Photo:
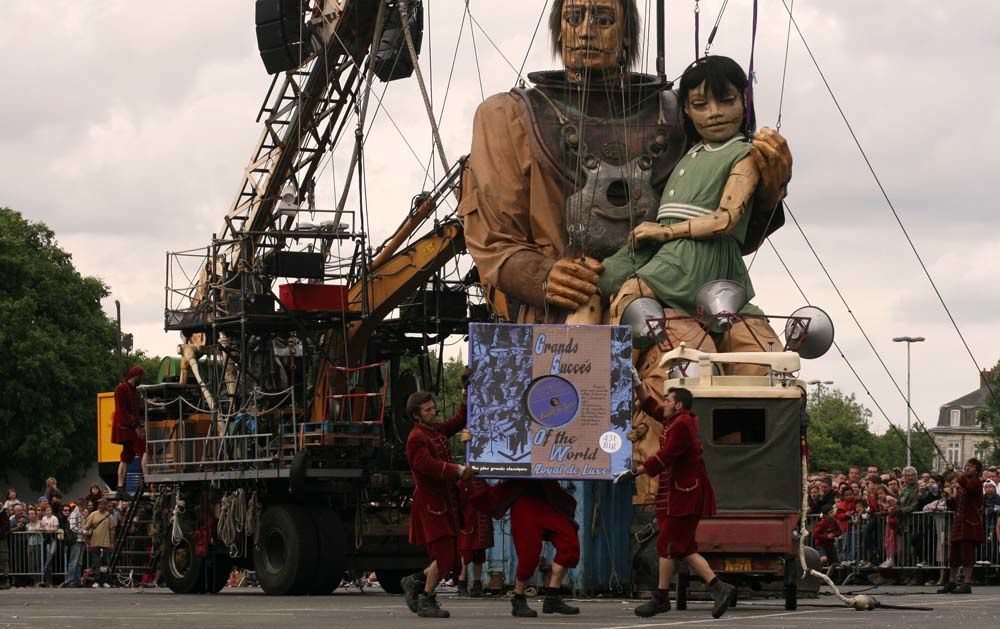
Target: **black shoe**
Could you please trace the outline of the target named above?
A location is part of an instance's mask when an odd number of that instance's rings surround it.
[[[954,592],[956,588],[956,584],[952,582],[947,582],[944,586],[937,590],[937,594],[948,594]]]
[[[411,612],[418,613],[418,594],[422,591],[426,584],[426,578],[424,574],[418,572],[405,577],[399,582],[403,590],[406,603]]]
[[[533,610],[528,606],[526,596],[523,594],[517,594],[515,593],[511,599],[512,605],[511,615],[515,617],[537,617],[537,612]]]
[[[579,614],[579,608],[568,605],[563,600],[559,588],[543,588],[544,597],[543,606],[543,613],[547,614],[556,613],[566,615],[574,615]]]
[[[951,592],[953,594],[972,594],[971,585],[966,583],[956,585]]]
[[[660,590],[658,589],[653,591],[652,596],[650,600],[636,607],[635,614],[640,617],[647,618],[663,613],[669,612],[671,609],[668,590]]]
[[[708,588],[714,604],[712,612],[712,617],[717,619],[724,615],[732,603],[736,593],[735,587],[728,584],[716,577],[712,584]]]
[[[481,581],[474,581],[469,591],[469,596],[472,598],[478,598],[483,597],[483,585]]]
[[[457,595],[463,597],[467,597],[470,595],[466,580],[458,580],[456,583],[457,591]]]
[[[418,595],[417,606],[418,606],[417,613],[418,617],[431,618],[450,618],[450,613],[446,610],[442,609],[436,599],[436,595],[423,592]]]

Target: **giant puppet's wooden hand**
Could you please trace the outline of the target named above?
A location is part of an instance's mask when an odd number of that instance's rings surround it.
[[[758,187],[756,199],[756,208],[773,208],[783,199],[787,191],[787,186],[792,176],[792,156],[785,138],[770,128],[764,127],[755,134],[750,155],[753,159],[760,174],[760,183]]]
[[[592,296],[596,294],[599,275],[604,269],[603,265],[595,259],[585,257],[583,258],[563,258],[556,261],[547,276],[545,286],[545,298],[548,303],[554,306],[574,311],[580,306],[588,302]]]

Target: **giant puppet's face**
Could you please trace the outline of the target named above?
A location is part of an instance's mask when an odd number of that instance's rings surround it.
[[[618,64],[620,48],[623,42],[623,32],[625,22],[620,0],[565,0],[562,11],[562,25],[560,37],[563,63],[567,70],[578,72],[590,71],[602,72],[615,69]]]

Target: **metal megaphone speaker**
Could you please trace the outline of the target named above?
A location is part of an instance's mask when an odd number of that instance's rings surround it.
[[[728,280],[716,280],[704,284],[697,292],[695,296],[695,304],[703,322],[707,325],[712,332],[724,332],[731,328],[736,318],[726,315],[738,313],[748,302],[748,296],[745,288],[736,282]]]
[[[620,324],[631,327],[633,347],[640,350],[645,349],[655,344],[665,340],[665,333],[661,326],[655,325],[651,327],[647,322],[651,319],[664,319],[664,307],[653,297],[638,297],[627,306],[622,314]]]
[[[807,306],[798,309],[792,313],[785,327],[785,350],[797,352],[801,358],[810,359],[818,358],[826,353],[832,345],[834,340],[834,323],[827,313],[818,307]],[[795,318],[809,318],[808,329],[801,325]]]

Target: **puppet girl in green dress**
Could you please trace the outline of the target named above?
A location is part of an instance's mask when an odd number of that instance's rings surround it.
[[[726,57],[708,56],[693,63],[681,76],[679,94],[689,136],[700,138],[680,160],[670,175],[663,193],[656,222],[643,222],[633,231],[630,243],[602,262],[605,268],[598,283],[602,295],[611,299],[617,294],[633,297],[652,292],[662,304],[696,315],[694,299],[699,288],[709,281],[723,279],[735,281],[745,287],[749,300],[755,294],[741,253],[741,245],[746,235],[752,197],[759,180],[759,172],[751,156],[750,130],[746,122],[744,95],[747,84],[746,74],[736,62]],[[611,312],[622,313],[625,304],[614,303]],[[760,313],[755,307],[749,305],[743,312]]]

